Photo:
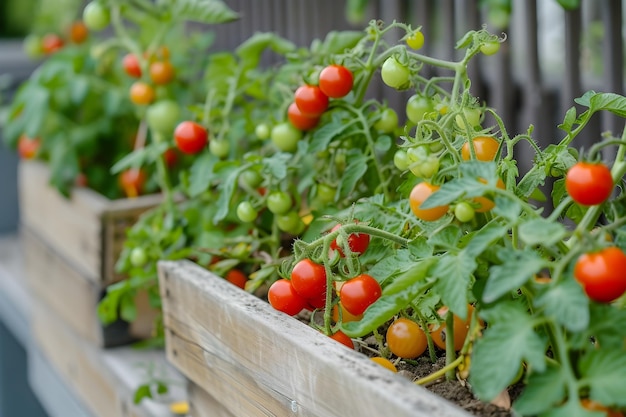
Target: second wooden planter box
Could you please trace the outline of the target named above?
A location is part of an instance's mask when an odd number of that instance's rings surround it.
[[[444,399],[372,362],[365,355],[349,349],[293,318],[275,310],[267,303],[189,261],[163,261],[158,265],[166,333],[167,358],[195,384],[191,398],[194,417],[215,416],[297,416],[318,417],[383,416],[406,417],[469,417],[468,413]],[[198,409],[194,399],[213,410]]]
[[[109,347],[124,344],[151,336],[152,322],[157,312],[148,305],[146,293],[138,299],[138,320],[131,324],[120,321],[104,328],[97,318],[97,305],[107,286],[125,277],[115,272],[115,264],[122,250],[128,228],[134,224],[142,213],[158,204],[162,198],[159,194],[131,199],[110,200],[92,190],[85,188],[75,188],[70,198],[66,198],[49,185],[49,169],[44,163],[33,161],[21,161],[19,168],[20,224],[27,279],[33,295],[46,304],[79,335],[99,346]]]

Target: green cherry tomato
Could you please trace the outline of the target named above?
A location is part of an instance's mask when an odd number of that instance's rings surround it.
[[[411,162],[407,154],[403,149],[400,149],[395,152],[393,160],[395,165],[398,170],[403,171],[407,170],[410,166]]]
[[[302,220],[298,214],[295,210],[291,210],[284,214],[278,215],[276,217],[277,226],[281,231],[296,235],[300,234],[304,229],[304,224]]]
[[[34,34],[30,34],[24,39],[23,44],[23,49],[27,56],[31,58],[38,58],[42,56],[43,52],[43,48],[42,41],[40,37]]]
[[[135,267],[141,267],[145,265],[147,261],[147,255],[145,249],[140,247],[137,247],[133,248],[130,254],[130,260],[131,264]]]
[[[280,150],[286,152],[295,152],[297,149],[298,143],[302,136],[302,132],[294,127],[289,122],[285,122],[276,125],[272,128],[270,137],[275,146]]]
[[[487,56],[493,55],[499,51],[500,47],[500,42],[496,40],[492,41],[490,41],[483,43],[480,47],[480,52]]]
[[[268,125],[266,124],[260,124],[256,126],[255,130],[255,134],[258,139],[263,140],[268,139],[270,136],[270,129]]]
[[[320,183],[317,187],[317,196],[318,200],[322,203],[330,203],[334,202],[337,188],[324,183]]]
[[[221,159],[225,158],[229,155],[230,149],[230,141],[223,139],[218,140],[213,140],[209,142],[209,151],[215,156]]]
[[[92,1],[86,5],[83,11],[83,20],[88,29],[95,31],[99,31],[102,30],[108,26],[110,21],[110,17],[109,10],[105,6],[100,3],[96,1]]]
[[[259,172],[253,169],[249,169],[242,172],[240,176],[240,180],[249,188],[254,189],[258,187],[262,183],[263,179]]]
[[[409,82],[410,72],[408,68],[400,63],[393,55],[392,57],[387,58],[383,64],[381,70],[381,76],[384,83],[390,87],[397,89],[403,89],[409,87]]]
[[[476,108],[467,108],[462,110],[466,120],[470,124],[470,129],[480,125],[480,121],[481,113],[480,109]],[[460,129],[466,130],[465,123],[462,115],[458,114],[455,117],[455,121],[457,125]]]
[[[398,116],[394,109],[389,108],[385,108],[380,114],[380,119],[375,122],[374,127],[376,130],[382,133],[390,133],[394,132],[398,125]]]
[[[284,214],[288,212],[291,208],[293,204],[291,196],[287,193],[283,191],[273,191],[268,195],[267,200],[267,206],[270,211],[275,214]]]
[[[432,155],[421,161],[410,166],[411,172],[415,175],[422,178],[430,178],[434,176],[439,170],[440,165],[439,160],[436,156]]]
[[[237,207],[236,212],[238,217],[241,221],[246,223],[252,222],[257,219],[258,213],[256,209],[255,209],[249,201],[242,201]]]
[[[424,44],[424,36],[422,32],[420,31],[414,31],[413,34],[406,39],[406,42],[408,46],[415,50],[418,50],[422,48]]]
[[[163,135],[171,135],[175,128],[180,117],[180,107],[177,102],[170,100],[160,100],[149,106],[146,112],[146,118],[148,125],[152,130],[162,134]]]
[[[470,221],[474,218],[475,214],[475,210],[469,203],[465,202],[459,202],[455,207],[454,213],[456,218],[460,221],[465,223]]]
[[[431,99],[421,95],[416,94],[409,98],[406,105],[406,114],[408,119],[413,123],[417,123],[423,119],[426,114],[434,111],[434,107]]]

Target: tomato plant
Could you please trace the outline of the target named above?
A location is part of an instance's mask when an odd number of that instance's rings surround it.
[[[370,235],[363,233],[350,233],[347,237],[347,244],[351,252],[357,255],[363,254],[367,249],[369,245],[370,241]],[[341,257],[344,257],[345,255],[342,249],[342,245],[338,243],[339,236],[330,243],[330,249],[338,251]],[[331,229],[331,233],[336,231],[340,229],[342,225],[338,224]]]
[[[179,150],[187,154],[195,154],[201,152],[206,146],[208,142],[208,132],[203,126],[195,122],[186,120],[177,125],[174,131],[174,139]]]
[[[582,205],[594,205],[601,204],[609,198],[614,188],[613,179],[610,171],[608,167],[601,163],[595,164],[584,162],[578,162],[569,169],[566,175],[565,182],[566,190],[573,200]]]

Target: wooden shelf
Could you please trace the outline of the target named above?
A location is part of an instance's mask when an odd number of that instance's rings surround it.
[[[28,352],[28,376],[32,388],[51,417],[81,416],[95,417],[171,417],[169,402],[186,400],[185,378],[167,362],[164,351],[137,349],[129,346],[111,349],[102,349],[79,336],[43,304],[33,298],[26,287],[26,282],[23,275],[23,258],[19,235],[0,236],[0,319],[15,336]],[[152,369],[152,375],[167,381],[171,391],[159,401],[145,400],[138,405],[133,404],[134,393],[137,387],[148,382],[151,374],[147,369]]]

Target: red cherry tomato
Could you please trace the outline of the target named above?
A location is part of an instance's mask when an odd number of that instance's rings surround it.
[[[330,336],[330,338],[342,344],[351,349],[354,349],[354,344],[351,338],[340,331],[337,331],[337,332]]]
[[[319,79],[319,87],[324,94],[332,98],[340,98],[346,96],[351,91],[353,84],[353,75],[351,71],[345,67],[340,65],[329,65],[320,72]]]
[[[24,159],[31,159],[36,156],[41,145],[40,139],[36,138],[30,138],[25,135],[21,135],[18,140],[17,150],[20,157]]]
[[[574,201],[582,205],[594,205],[601,204],[609,198],[613,190],[614,185],[611,173],[608,167],[601,163],[595,164],[584,162],[578,162],[569,169],[565,178],[565,185],[568,193]]]
[[[291,275],[291,282],[295,290],[304,298],[314,298],[326,293],[327,285],[327,279],[324,266],[316,263],[309,259],[303,259],[296,264],[293,269]]]
[[[370,239],[370,235],[363,233],[352,233],[348,235],[348,245],[351,251],[356,254],[360,255],[366,251],[369,245]],[[337,242],[337,238],[331,242],[330,247],[333,250],[337,250],[342,258],[345,256],[341,248]],[[331,230],[331,232],[338,230],[341,226],[341,224],[336,224]]]
[[[175,148],[168,148],[163,154],[164,159],[166,164],[168,168],[172,168],[177,164],[178,160],[178,154]]]
[[[123,189],[128,198],[132,198],[136,197],[142,193],[144,185],[146,181],[146,173],[141,169],[131,169],[133,168],[121,172],[119,181],[122,189]]]
[[[88,37],[89,31],[85,24],[81,21],[76,21],[71,24],[69,30],[69,37],[73,43],[80,44],[84,42]]]
[[[187,154],[195,154],[203,150],[206,146],[208,142],[208,133],[206,129],[198,123],[191,121],[184,121],[179,123],[174,132],[174,136],[176,144],[179,150]]]
[[[288,108],[287,116],[290,122],[295,128],[303,131],[310,130],[314,128],[318,125],[319,121],[319,116],[310,117],[303,114],[298,107],[294,101]]]
[[[226,273],[225,277],[227,281],[240,288],[245,289],[246,282],[248,281],[248,277],[241,271],[237,269],[232,269]]]
[[[130,76],[136,78],[140,78],[142,74],[140,63],[137,57],[134,54],[130,53],[124,56],[122,60],[122,65],[125,72]]]
[[[363,314],[368,307],[381,297],[382,291],[380,284],[371,276],[366,274],[362,274],[345,282],[341,286],[339,298],[344,308],[353,315]]]
[[[174,78],[175,74],[175,70],[173,65],[168,61],[155,61],[150,64],[149,69],[149,74],[151,79],[155,84],[160,85],[164,85],[170,83]]]
[[[42,39],[42,49],[45,54],[52,54],[60,49],[64,46],[64,42],[62,38],[56,34],[51,33],[45,35]]]
[[[311,117],[318,117],[327,110],[329,100],[328,96],[323,93],[318,86],[308,85],[301,85],[296,91],[294,95],[296,105],[304,115]]]
[[[626,255],[622,250],[617,247],[607,247],[597,252],[593,252],[584,254],[579,257],[575,264],[574,271],[574,276],[578,282],[582,285],[585,292],[590,299],[602,303],[608,303],[614,301],[626,292],[626,276],[623,271],[626,271]]]
[[[271,305],[276,309],[292,316],[297,314],[307,306],[307,300],[296,292],[289,280],[283,279],[279,279],[271,285],[268,291],[268,299]]]

